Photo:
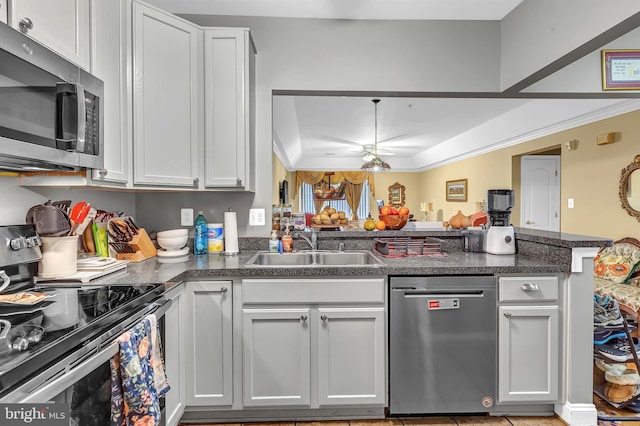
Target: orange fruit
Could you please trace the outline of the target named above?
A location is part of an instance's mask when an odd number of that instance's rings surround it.
[[[409,209],[406,207],[401,207],[398,211],[399,215],[409,215]]]
[[[380,220],[378,220],[375,224],[376,229],[380,230],[384,230],[386,229],[386,225],[384,221]]]
[[[380,214],[384,215],[388,215],[391,214],[392,209],[390,206],[386,205],[380,209]]]

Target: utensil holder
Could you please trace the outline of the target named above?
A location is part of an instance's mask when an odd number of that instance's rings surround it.
[[[137,252],[133,253],[117,253],[115,257],[119,260],[127,260],[131,262],[139,262],[157,255],[157,250],[144,228],[140,228],[138,234],[133,237],[128,243]]]

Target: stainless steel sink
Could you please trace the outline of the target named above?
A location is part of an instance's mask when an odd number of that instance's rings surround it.
[[[292,266],[303,266],[313,264],[313,254],[310,252],[304,252],[288,253],[284,254],[268,252],[259,252],[251,258],[247,264],[247,266],[281,266],[285,267]]]
[[[368,251],[364,250],[353,250],[349,251],[305,251],[290,253],[274,253],[263,251],[258,252],[247,262],[246,266],[251,267],[294,267],[311,266],[315,267],[324,266],[378,266],[383,264],[378,258]]]
[[[345,252],[319,252],[315,253],[315,262],[319,265],[328,265],[335,266],[354,265],[362,266],[371,265],[377,265],[381,264],[381,261],[369,252],[365,251],[347,251]]]

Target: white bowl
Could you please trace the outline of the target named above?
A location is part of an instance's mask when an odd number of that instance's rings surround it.
[[[181,229],[176,229],[157,232],[157,237],[163,238],[170,237],[170,238],[187,236],[188,234],[188,230],[187,228],[183,228]]]
[[[169,251],[173,251],[178,250],[182,248],[187,244],[188,240],[188,235],[173,237],[163,237],[157,236],[157,242],[159,246]]]

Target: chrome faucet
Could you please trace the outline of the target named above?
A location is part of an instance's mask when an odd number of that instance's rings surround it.
[[[314,228],[312,231],[311,238],[309,238],[304,235],[297,233],[293,234],[294,238],[299,238],[299,237],[305,240],[310,246],[313,251],[317,251],[317,234]]]

